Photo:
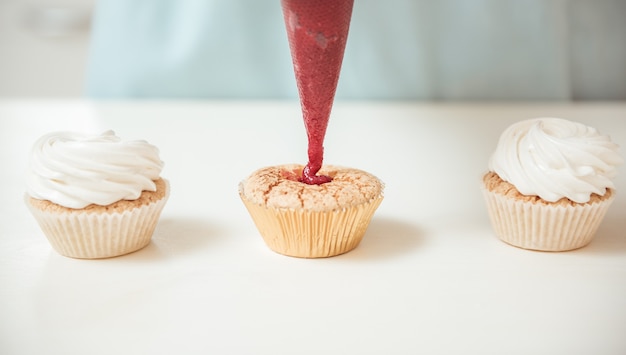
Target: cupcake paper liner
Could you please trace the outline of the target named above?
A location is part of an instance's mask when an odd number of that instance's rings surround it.
[[[490,191],[483,187],[483,192],[492,225],[496,235],[503,241],[514,246],[526,249],[545,251],[565,251],[581,248],[591,242],[610,205],[614,199],[614,195],[602,201],[593,203],[563,206],[557,205],[549,205],[518,200]]]
[[[250,214],[259,232],[270,249],[278,253],[289,256],[305,258],[318,258],[334,256],[345,253],[357,247],[362,239],[374,213],[383,199],[382,195],[366,203],[350,207],[342,210],[324,211],[313,211],[267,207],[250,202],[240,192],[240,197]]]
[[[53,248],[60,254],[68,257],[84,259],[92,259],[114,257],[130,253],[143,248],[148,245],[158,222],[162,210],[169,196],[169,184],[165,195],[161,200],[118,213],[73,211],[69,212],[52,212],[39,210],[29,203],[29,197],[26,195],[26,203]]]

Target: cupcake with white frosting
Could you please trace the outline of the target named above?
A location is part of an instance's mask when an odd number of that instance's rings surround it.
[[[579,123],[557,118],[536,118],[515,123],[505,130],[500,137],[497,147],[489,162],[489,171],[483,178],[483,190],[490,218],[496,235],[506,243],[526,249],[549,251],[564,251],[580,248],[590,243],[615,195],[615,187],[612,180],[616,174],[616,167],[624,162],[618,151],[618,145],[612,142],[609,136],[600,134],[596,129]]]
[[[123,141],[110,130],[99,135],[86,135],[70,132],[56,132],[45,135],[36,141],[31,152],[25,200],[27,205],[54,249],[61,254],[69,257],[90,259],[113,257],[133,252],[144,247],[149,243],[169,194],[169,183],[160,176],[163,166],[157,148],[143,140]]]

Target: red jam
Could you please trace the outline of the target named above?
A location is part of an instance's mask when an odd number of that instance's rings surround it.
[[[324,152],[323,143],[334,99],[347,39],[353,5],[354,0],[281,0],[283,12],[300,100],[308,141],[308,162],[303,171],[301,181],[308,184],[321,184],[331,181],[331,177],[323,175],[317,175],[322,166]]]

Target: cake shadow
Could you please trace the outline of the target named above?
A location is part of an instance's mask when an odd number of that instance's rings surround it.
[[[371,222],[359,246],[352,251],[340,256],[342,259],[361,260],[383,259],[392,258],[398,255],[409,253],[416,248],[422,243],[422,231],[412,223],[406,221],[383,217],[374,217]]]
[[[196,250],[204,249],[208,244],[215,243],[218,235],[222,234],[219,224],[206,219],[181,217],[172,218],[168,217],[160,220],[156,228],[151,241],[147,246],[133,253],[121,257],[131,262],[136,261],[142,262],[174,257],[182,256]]]
[[[604,255],[626,254],[626,218],[615,216],[608,216],[603,220],[592,241],[586,246],[572,252],[581,253]]]

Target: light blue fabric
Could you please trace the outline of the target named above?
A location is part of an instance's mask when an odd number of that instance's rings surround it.
[[[352,23],[336,98],[361,99],[484,100],[543,100],[626,99],[626,0],[355,0]],[[94,98],[297,98],[297,93],[279,0],[102,0],[96,7],[85,93]]]

